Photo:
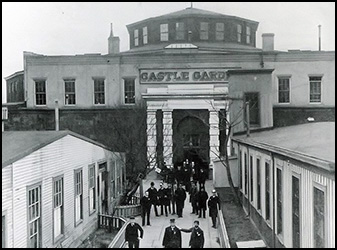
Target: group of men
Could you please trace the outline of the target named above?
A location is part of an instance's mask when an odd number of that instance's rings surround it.
[[[161,173],[163,177],[163,181],[167,182],[169,184],[174,185],[175,183],[179,184],[180,183],[185,186],[186,190],[189,192],[191,185],[191,181],[195,182],[195,183],[199,182],[199,188],[204,187],[206,179],[207,179],[207,173],[204,168],[201,167],[195,164],[192,160],[191,164],[187,158],[183,163],[177,166],[177,168],[168,168],[164,162],[164,168]]]

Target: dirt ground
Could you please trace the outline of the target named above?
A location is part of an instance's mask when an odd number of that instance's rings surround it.
[[[221,200],[222,210],[227,230],[230,242],[231,248],[237,248],[236,243],[237,241],[241,241],[260,240],[261,238],[257,230],[246,215],[242,207],[237,205],[235,202],[231,201],[231,196],[224,194],[224,190],[219,189],[218,191]]]
[[[104,229],[99,229],[92,234],[84,241],[82,243],[78,248],[107,248],[108,246],[112,241],[115,236],[118,232],[117,230],[110,233],[111,232],[108,232]]]

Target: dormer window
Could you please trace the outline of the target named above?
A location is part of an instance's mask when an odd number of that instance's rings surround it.
[[[135,31],[134,29],[134,46],[138,46],[139,44],[139,32],[137,28]]]
[[[147,44],[148,42],[148,31],[147,27],[143,27],[143,44]]]
[[[206,22],[201,22],[200,25],[200,40],[208,40],[209,26],[210,25]]]
[[[184,40],[185,38],[185,30],[184,23],[182,22],[177,22],[176,25],[176,40]]]
[[[224,23],[216,23],[216,40],[222,40],[220,41],[224,40]]]
[[[239,23],[237,26],[237,42],[241,43],[242,39],[242,27]]]
[[[168,41],[168,24],[161,24],[160,27],[160,41]]]
[[[247,26],[246,29],[246,43],[249,44],[251,43],[251,31],[250,27]]]

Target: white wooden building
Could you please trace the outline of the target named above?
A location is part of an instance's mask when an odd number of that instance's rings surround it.
[[[287,247],[292,248],[335,247],[335,122],[319,122],[280,128],[251,134],[248,138],[244,135],[233,137],[234,151],[238,154],[239,187],[244,209],[256,225],[267,244],[272,247]]]
[[[96,142],[75,133],[68,131],[15,131],[15,132],[2,132],[2,246],[23,248],[28,247],[76,247],[97,228],[98,214],[111,213],[113,201],[118,199],[122,191],[125,175],[124,154],[115,152]]]

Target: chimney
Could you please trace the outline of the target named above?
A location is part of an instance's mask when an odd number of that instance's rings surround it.
[[[274,34],[272,33],[266,33],[262,34],[262,50],[265,51],[273,51],[274,49]]]
[[[110,35],[108,39],[108,53],[111,54],[118,54],[120,51],[120,38],[118,37],[113,36],[113,25],[111,22],[111,28]]]

